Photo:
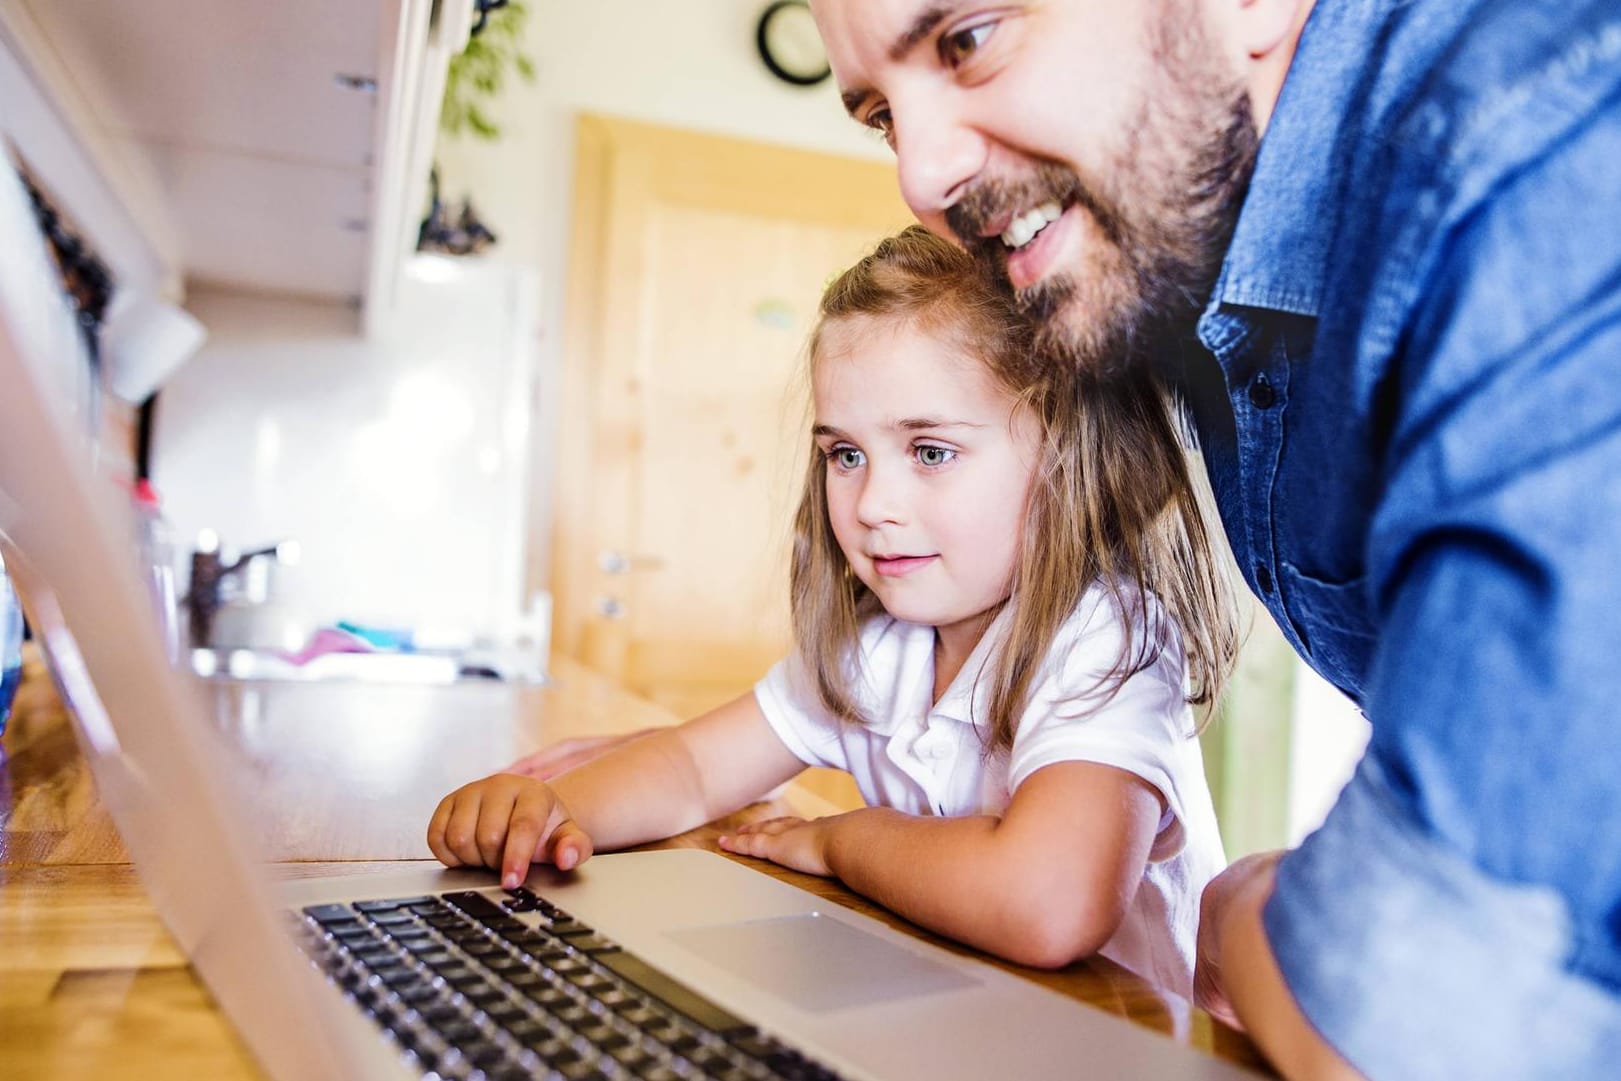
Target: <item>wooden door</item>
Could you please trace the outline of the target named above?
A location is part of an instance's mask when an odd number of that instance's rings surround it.
[[[893,166],[587,116],[579,125],[552,574],[557,648],[688,716],[746,690],[788,647],[786,572],[792,513],[809,444],[803,347],[822,287],[881,238],[912,220],[897,192]]]

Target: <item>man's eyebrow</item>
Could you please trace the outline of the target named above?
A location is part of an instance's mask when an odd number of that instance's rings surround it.
[[[891,62],[901,63],[920,42],[924,40],[944,21],[962,6],[963,0],[945,0],[931,5],[918,12],[906,29],[900,33],[886,51]],[[851,116],[855,116],[861,105],[873,93],[870,88],[856,87],[842,91],[841,100],[845,109]]]
[[[961,5],[957,3],[936,3],[925,8],[918,13],[907,28],[893,41],[888,50],[888,57],[893,62],[899,63],[922,41],[926,38]]]

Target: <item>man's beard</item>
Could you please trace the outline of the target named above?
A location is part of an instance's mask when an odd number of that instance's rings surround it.
[[[945,214],[949,227],[1000,288],[1008,291],[1032,323],[1038,351],[1072,363],[1076,372],[1099,375],[1167,353],[1176,340],[1186,337],[1213,290],[1253,169],[1259,139],[1246,91],[1218,63],[1192,12],[1179,13],[1175,3],[1165,5],[1155,31],[1154,77],[1119,149],[1088,177],[1056,162],[1041,162],[1024,178],[980,180]],[[1051,201],[1091,218],[1083,265],[1053,271],[1026,289],[1014,290],[1006,277],[1006,249],[999,236],[981,237],[987,225]]]

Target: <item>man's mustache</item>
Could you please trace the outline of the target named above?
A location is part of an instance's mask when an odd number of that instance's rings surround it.
[[[945,221],[960,244],[979,260],[999,264],[1005,250],[999,234],[984,235],[993,223],[1004,223],[1014,216],[1051,201],[1065,208],[1078,204],[1090,214],[1108,240],[1120,244],[1125,234],[1122,217],[1110,202],[1102,198],[1073,170],[1055,163],[1042,163],[1029,175],[1018,179],[988,178],[977,182],[954,204],[945,211]]]

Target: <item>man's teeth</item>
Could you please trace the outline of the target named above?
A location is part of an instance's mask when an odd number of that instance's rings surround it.
[[[1062,214],[1062,209],[1058,201],[1049,201],[1014,219],[1001,235],[1001,240],[1007,248],[1017,249],[1023,247],[1048,224],[1056,220]]]

